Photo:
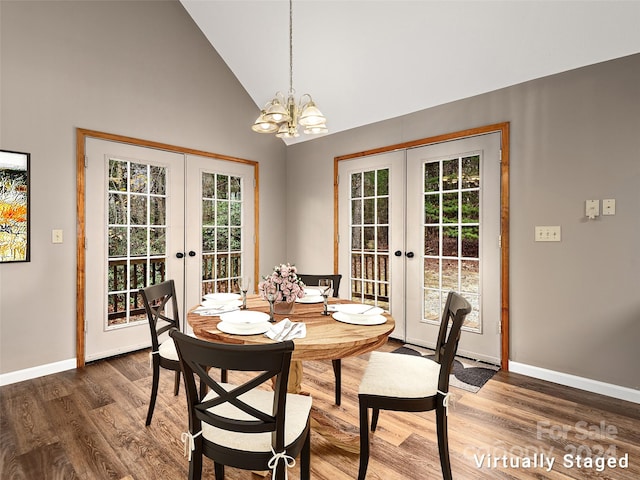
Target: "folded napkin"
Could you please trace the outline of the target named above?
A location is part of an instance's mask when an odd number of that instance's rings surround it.
[[[265,334],[269,338],[276,341],[280,341],[291,340],[295,338],[304,338],[306,335],[306,325],[302,322],[291,322],[287,317],[271,327]]]
[[[234,311],[239,310],[239,306],[231,306],[225,305],[210,307],[212,306],[202,306],[202,305],[193,310],[193,313],[196,313],[202,316],[217,316],[225,313]]]

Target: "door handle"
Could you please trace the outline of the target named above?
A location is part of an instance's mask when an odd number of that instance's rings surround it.
[[[402,251],[400,250],[396,250],[394,253],[395,256],[398,257],[402,256]]]
[[[192,250],[193,251],[189,251],[188,255],[191,257],[192,257],[196,256],[196,252]]]
[[[177,253],[176,254],[176,258],[180,259],[184,258],[184,254],[183,252],[179,252]]]
[[[408,252],[405,253],[405,254],[407,258],[412,258],[414,257],[414,253],[410,251]]]

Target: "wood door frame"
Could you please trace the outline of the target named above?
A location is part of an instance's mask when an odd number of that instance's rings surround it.
[[[254,271],[257,272],[259,268],[259,162],[221,154],[214,153],[147,140],[81,128],[76,128],[76,190],[77,204],[76,209],[77,223],[76,242],[77,246],[76,259],[77,263],[76,284],[76,368],[82,368],[85,364],[85,331],[86,309],[85,299],[86,277],[86,255],[85,251],[86,231],[86,212],[85,205],[86,183],[85,173],[86,163],[86,138],[92,138],[128,144],[136,146],[162,150],[187,155],[187,154],[250,165],[254,170],[254,227],[255,231],[254,256]]]
[[[509,246],[510,184],[509,180],[510,162],[510,122],[503,122],[459,131],[386,146],[364,151],[334,157],[334,273],[338,273],[339,261],[339,229],[338,206],[339,197],[338,186],[338,174],[339,162],[397,150],[405,150],[411,148],[424,146],[497,132],[501,134],[500,199],[500,214],[501,270],[500,274],[501,282],[501,317],[500,321],[501,347],[501,369],[508,372],[509,352],[509,298],[510,294],[509,283]]]

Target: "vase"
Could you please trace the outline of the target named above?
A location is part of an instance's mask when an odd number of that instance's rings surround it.
[[[276,314],[283,315],[287,315],[292,313],[294,309],[295,305],[295,301],[291,301],[293,302],[278,302],[274,303],[274,313]]]

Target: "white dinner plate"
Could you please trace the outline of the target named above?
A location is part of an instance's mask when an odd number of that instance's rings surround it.
[[[350,324],[359,325],[365,325],[369,326],[376,325],[380,325],[386,323],[387,318],[382,315],[361,315],[360,318],[354,318],[354,316],[345,314],[341,312],[336,312],[332,314],[333,318],[341,322]]]
[[[335,307],[335,311],[343,313],[352,316],[357,319],[361,317],[376,315],[375,316],[381,315],[384,311],[382,308],[365,304],[336,304]]]
[[[247,310],[237,310],[231,312],[225,313],[220,316],[221,322],[243,325],[247,325],[268,322],[270,318],[269,314],[263,312]]]
[[[321,296],[321,290],[316,288],[309,288],[305,287],[304,290],[305,296]]]
[[[272,324],[268,322],[255,323],[251,324],[239,324],[222,321],[217,324],[218,330],[225,333],[237,335],[254,335],[261,334],[267,332],[271,328]]]
[[[241,298],[241,295],[236,293],[229,293],[220,292],[216,293],[205,294],[203,297],[206,300],[220,304],[227,303]]]
[[[313,295],[307,296],[305,295],[304,297],[296,299],[297,304],[298,303],[309,304],[322,303],[323,301],[323,297],[318,295]]]

